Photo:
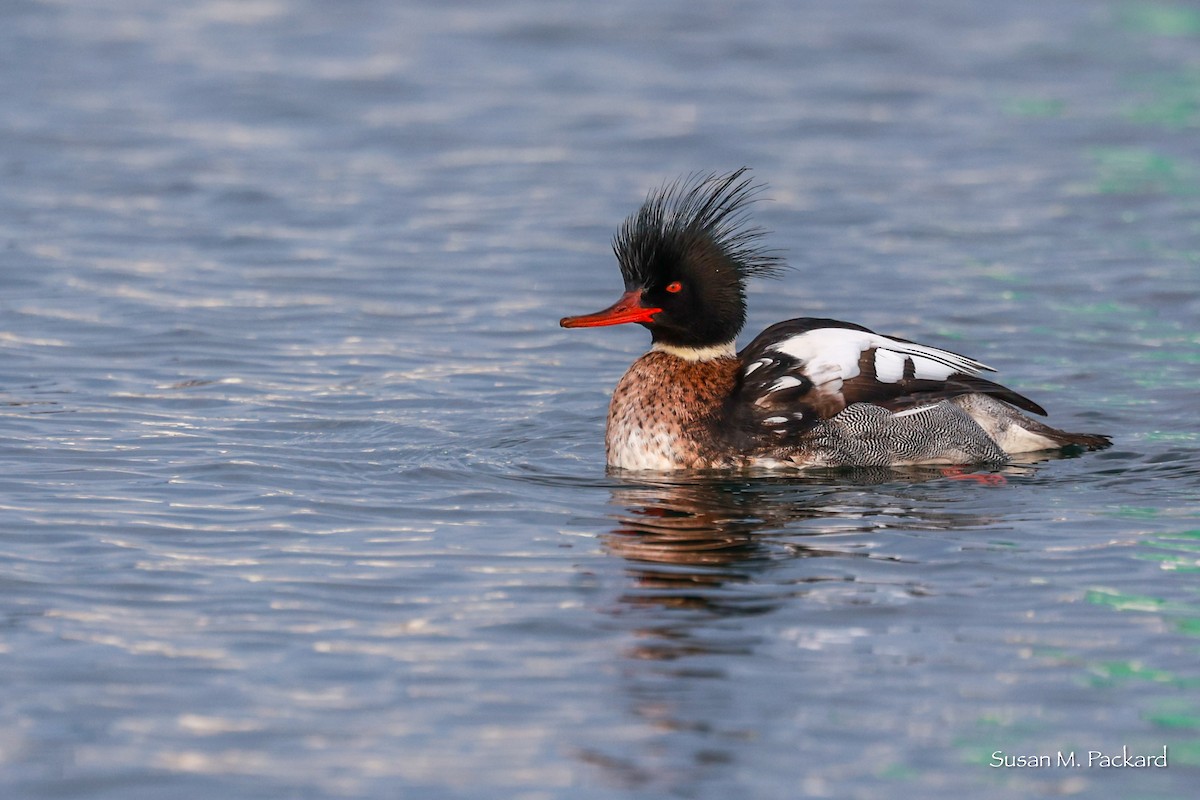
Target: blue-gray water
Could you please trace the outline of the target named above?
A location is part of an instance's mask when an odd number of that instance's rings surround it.
[[[1171,2],[533,2],[10,0],[0,6],[0,788],[3,798],[936,798],[1192,796],[1200,774],[1200,334],[1200,10]],[[605,475],[601,438],[608,390],[647,343],[641,328],[561,331],[557,318],[606,306],[621,288],[608,237],[651,187],[682,174],[745,166],[769,185],[757,214],[797,270],[779,282],[752,286],[750,335],[782,317],[828,315],[982,358],[1067,428],[1113,434],[1112,450],[1010,472],[1003,487],[948,480],[935,473],[644,482]],[[1168,769],[993,768],[991,754],[1157,753],[1168,746]]]

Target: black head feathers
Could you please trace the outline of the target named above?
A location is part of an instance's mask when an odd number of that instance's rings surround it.
[[[781,257],[759,245],[765,231],[748,223],[748,210],[761,188],[752,182],[745,168],[726,174],[695,175],[652,192],[640,209],[626,220],[612,242],[627,291],[634,293],[643,307],[657,309],[649,320],[639,320],[650,329],[655,343],[694,348],[731,345],[745,323],[745,284],[748,277],[773,277],[784,267]]]
[[[776,277],[784,267],[782,258],[759,245],[765,230],[748,224],[748,210],[763,187],[749,178],[747,167],[727,174],[697,174],[664,186],[650,194],[640,210],[626,220],[614,238],[613,247],[627,288],[648,287],[679,265],[686,263],[718,272],[731,271],[740,284],[750,277]]]
[[[748,224],[748,209],[760,188],[751,181],[745,168],[726,174],[695,175],[652,192],[640,209],[626,220],[612,241],[625,284],[625,293],[614,305],[597,313],[563,318],[560,323],[564,327],[585,327],[637,323],[649,328],[654,344],[684,349],[686,358],[713,357],[715,350],[732,358],[735,339],[746,321],[745,286],[747,277],[776,275],[784,266],[781,258],[758,244],[765,232]]]

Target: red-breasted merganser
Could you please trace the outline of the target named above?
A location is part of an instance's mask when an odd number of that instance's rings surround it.
[[[738,353],[734,343],[746,320],[745,285],[749,277],[776,277],[785,264],[759,243],[764,232],[747,224],[747,210],[759,188],[742,169],[728,174],[693,178],[653,191],[639,211],[627,218],[612,243],[626,290],[613,306],[593,314],[563,318],[560,325],[569,328],[639,323],[651,331],[652,348],[631,366],[614,389],[607,422],[606,445],[608,465],[633,471],[754,467],[785,468],[935,464],[1004,464],[1014,455],[1064,448],[1099,449],[1112,443],[1105,435],[1069,433],[1052,428],[1020,413],[1046,414],[1036,402],[979,375],[992,369],[979,361],[945,350],[879,334],[855,324],[826,319],[800,318],[774,324]]]

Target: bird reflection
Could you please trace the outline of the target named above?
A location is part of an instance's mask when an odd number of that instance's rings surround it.
[[[614,492],[613,504],[624,508],[616,516],[618,526],[604,539],[610,550],[633,562],[644,564],[667,564],[703,567],[722,567],[752,559],[761,553],[761,546],[754,541],[753,533],[763,526],[763,520],[746,509],[743,495],[736,486],[724,487],[712,484],[625,487]],[[711,584],[717,582],[700,574],[693,573],[692,581]],[[653,569],[643,568],[647,575],[653,574]]]
[[[916,597],[928,594],[919,569],[907,571],[911,577],[880,579],[880,570],[854,566],[859,559],[915,564],[919,556],[896,547],[892,538],[876,535],[890,531],[950,531],[985,528],[996,523],[995,504],[971,502],[972,493],[1004,491],[1003,479],[961,483],[961,474],[928,468],[835,471],[785,478],[779,476],[695,477],[687,482],[666,479],[621,485],[612,490],[614,528],[600,536],[608,551],[623,558],[629,581],[612,613],[636,619],[629,659],[667,661],[702,654],[750,652],[754,647],[753,627],[731,628],[720,621],[764,614],[831,584],[883,583]],[[1007,476],[1028,475],[1035,469],[1029,464],[1004,468]],[[795,559],[821,559],[805,568],[796,568]]]
[[[948,530],[985,524],[990,520],[929,500],[928,492],[909,492],[917,484],[936,479],[948,485],[947,475],[935,468],[904,470],[886,469],[820,474],[800,480],[775,477],[646,482],[615,488],[612,497],[616,526],[601,537],[609,551],[626,559],[635,591],[622,599],[629,604],[708,609],[714,613],[741,614],[768,610],[784,600],[782,595],[728,591],[733,585],[750,583],[755,574],[780,559],[831,557],[887,557],[872,553],[861,544],[839,544],[834,536],[875,531],[888,527]],[[1001,480],[980,481],[980,487],[1002,485],[1004,476],[994,475]],[[813,576],[800,582],[831,580],[830,576]]]
[[[871,617],[873,608],[900,594],[920,598],[932,591],[922,564],[921,536],[889,537],[888,531],[936,532],[987,529],[1005,512],[995,498],[1008,484],[959,481],[935,468],[843,471],[782,477],[778,475],[693,476],[623,483],[611,489],[612,526],[600,537],[608,551],[622,560],[626,578],[617,600],[605,610],[627,633],[624,646],[614,653],[629,714],[651,735],[652,747],[629,751],[599,743],[577,750],[578,758],[596,767],[614,784],[656,788],[682,796],[735,766],[746,741],[756,734],[737,704],[743,693],[734,676],[744,673],[738,662],[763,650],[763,638],[779,631],[774,622],[751,622],[786,606],[787,626],[825,625],[831,596]],[[1033,471],[1031,466],[1007,467],[1002,474],[1011,480]],[[802,673],[801,659],[792,666]]]
[[[1006,486],[1008,478],[1035,474],[1037,462],[1029,461],[994,471],[967,471],[961,468],[920,467],[837,470],[787,477],[772,474],[647,481],[615,487],[611,498],[616,526],[601,538],[610,551],[627,559],[640,587],[668,590],[718,586],[747,579],[757,566],[777,558],[783,550],[790,557],[850,556],[855,552],[818,543],[814,535],[877,531],[884,527],[950,530],[986,524],[993,520],[957,509],[964,493]],[[689,605],[688,599],[664,593],[656,601],[666,605]],[[954,485],[964,481],[974,485],[969,488]],[[780,536],[763,537],[768,530]]]
[[[720,613],[747,613],[765,609],[763,602],[719,590],[727,585],[748,583],[755,571],[771,558],[772,548],[757,535],[765,528],[776,528],[784,521],[785,507],[757,503],[760,495],[744,484],[712,482],[687,484],[657,484],[622,487],[613,491],[616,526],[601,538],[610,551],[625,558],[637,592],[622,599],[633,606],[649,604],[679,608],[701,608]],[[802,554],[820,555],[819,548],[801,547]]]

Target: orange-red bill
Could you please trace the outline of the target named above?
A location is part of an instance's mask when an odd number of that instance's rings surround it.
[[[563,318],[560,322],[561,326],[567,328],[603,326],[635,322],[646,323],[651,322],[654,314],[659,313],[662,308],[641,306],[641,290],[632,290],[624,293],[616,303],[604,310],[591,314]]]

